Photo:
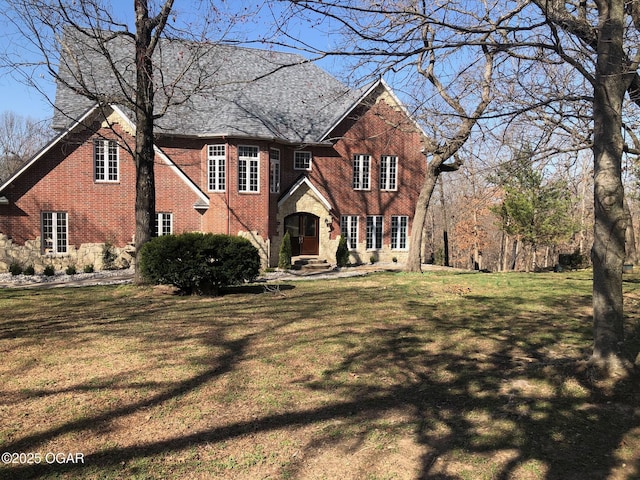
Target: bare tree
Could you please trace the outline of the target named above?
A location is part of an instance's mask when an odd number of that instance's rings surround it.
[[[14,172],[43,146],[51,136],[51,131],[47,122],[39,121],[29,118],[24,117],[13,112],[5,111],[0,114],[0,183]]]
[[[111,105],[117,105],[133,115],[135,127],[134,145],[129,145],[121,136],[122,144],[133,156],[136,168],[135,233],[136,258],[143,244],[150,239],[154,231],[155,214],[154,137],[155,122],[173,106],[187,101],[192,94],[205,88],[203,79],[208,72],[199,62],[205,49],[212,44],[202,41],[214,34],[223,38],[231,21],[226,26],[219,11],[203,1],[203,11],[187,13],[175,11],[173,0],[157,2],[146,0],[133,0],[133,11],[122,15],[114,5],[97,0],[66,1],[44,0],[16,0],[5,14],[18,30],[31,51],[36,51],[40,57],[38,61],[27,63],[19,55],[4,59],[4,63],[22,74],[26,82],[38,89],[39,83],[37,75],[42,69],[55,80],[59,89],[66,89],[85,99],[79,108],[95,105],[106,112]],[[185,41],[184,56],[171,65],[163,64],[158,53],[163,38]],[[57,117],[74,121],[82,110],[65,110],[55,104]],[[142,282],[141,276],[136,261],[136,282]],[[186,17],[177,22],[178,13]],[[114,51],[114,43],[122,46]],[[189,44],[185,40],[198,40]],[[130,19],[133,15],[133,29]]]

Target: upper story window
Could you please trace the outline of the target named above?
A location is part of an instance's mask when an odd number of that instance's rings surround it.
[[[117,142],[113,140],[97,139],[94,142],[94,177],[96,182],[119,182],[119,151]]]
[[[294,151],[294,169],[299,170],[311,170],[311,166],[312,158],[311,152],[305,151]]]
[[[280,149],[270,149],[270,192],[273,193],[279,193],[280,191],[281,176],[280,163]]]
[[[207,168],[208,188],[209,191],[225,191],[226,185],[226,145],[208,145],[208,164]]]
[[[160,236],[169,235],[173,233],[173,217],[172,213],[156,213],[156,236]]]
[[[370,190],[370,155],[354,155],[353,160],[353,180],[352,184],[354,189],[359,190]]]
[[[43,254],[63,254],[68,252],[68,237],[67,212],[43,212],[41,218],[41,241]]]
[[[380,169],[380,190],[397,190],[397,175],[398,161],[397,156],[385,155],[381,156]]]
[[[259,148],[256,146],[238,146],[238,190],[241,192],[259,192]]]

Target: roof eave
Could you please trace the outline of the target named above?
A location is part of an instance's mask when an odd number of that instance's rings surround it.
[[[47,144],[19,169],[4,182],[0,187],[0,192],[4,191],[4,190],[27,170],[44,155],[76,128],[95,112],[99,105],[96,104],[90,108],[76,121]]]

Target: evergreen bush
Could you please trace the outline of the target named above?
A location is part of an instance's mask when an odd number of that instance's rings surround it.
[[[21,265],[16,262],[14,262],[10,264],[9,268],[9,272],[14,276],[20,275],[23,273],[23,269]]]
[[[281,244],[279,254],[278,267],[282,269],[290,269],[291,267],[292,251],[290,235],[288,231],[287,231],[284,236]]]
[[[343,267],[348,266],[350,253],[349,252],[347,240],[345,236],[341,236],[339,242],[336,253],[336,263],[338,267]]]
[[[145,244],[141,251],[140,266],[142,274],[147,281],[157,284],[172,284],[185,294],[217,293],[221,287],[241,284],[256,278],[260,269],[260,260],[258,251],[247,239],[219,234],[185,233],[178,235],[167,235],[155,238]]]
[[[28,265],[24,270],[23,274],[31,276],[35,274],[35,270],[33,266],[34,265]]]
[[[43,274],[46,276],[52,276],[55,274],[55,270],[53,266],[52,265],[48,265],[44,267]]]
[[[65,271],[66,275],[75,275],[77,272],[75,265],[68,265]]]

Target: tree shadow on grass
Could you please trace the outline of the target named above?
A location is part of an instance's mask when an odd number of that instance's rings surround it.
[[[523,311],[516,297],[463,297],[457,303],[471,302],[484,305],[481,311],[470,315],[449,314],[446,309],[437,309],[437,299],[402,298],[401,313],[388,322],[360,320],[349,307],[351,296],[364,299],[365,306],[395,292],[355,288],[340,291],[341,305],[336,311],[340,318],[329,327],[314,324],[287,337],[289,327],[312,317],[325,308],[329,298],[323,293],[304,293],[304,303],[282,301],[282,318],[252,324],[253,328],[242,336],[230,335],[224,324],[218,324],[201,339],[220,353],[200,362],[208,368],[184,380],[165,385],[161,392],[139,401],[25,436],[3,446],[4,451],[32,451],[67,433],[88,431],[141,409],[158,406],[231,372],[251,354],[255,338],[273,334],[281,340],[273,349],[297,351],[303,347],[333,343],[345,346],[339,361],[326,365],[321,375],[300,380],[308,394],[332,392],[334,400],[328,404],[261,415],[250,420],[231,421],[222,426],[133,446],[112,446],[85,457],[85,466],[112,471],[127,462],[203,445],[225,442],[252,434],[340,421],[342,432],[319,432],[304,448],[307,460],[327,446],[349,436],[362,446],[373,430],[382,428],[388,412],[401,410],[406,413],[393,429],[410,429],[423,452],[416,478],[446,479],[477,478],[599,479],[604,478],[626,478],[620,458],[615,457],[626,434],[639,427],[637,379],[619,385],[614,392],[600,391],[588,376],[577,369],[575,354],[563,350],[577,351],[589,336],[589,318],[580,312],[569,326],[566,316]],[[21,466],[1,471],[2,478],[33,478],[43,475],[82,474],[83,465],[64,464]],[[293,460],[280,474],[291,478],[304,476],[305,462]],[[225,313],[232,318],[250,318],[249,305],[239,304]],[[565,308],[557,298],[540,298],[550,309]],[[200,313],[202,308],[183,303],[180,310],[185,315]],[[578,311],[587,298],[575,298],[569,307]],[[625,468],[639,472],[638,460]],[[575,331],[576,338],[562,334],[564,329]],[[28,331],[18,328],[14,333],[29,335]]]

